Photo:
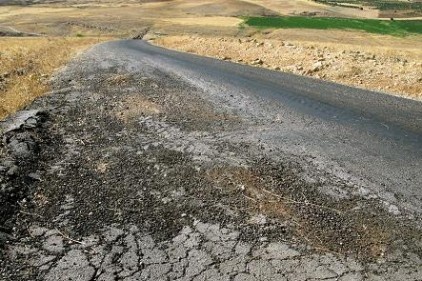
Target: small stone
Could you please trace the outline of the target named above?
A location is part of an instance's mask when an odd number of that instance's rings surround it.
[[[14,72],[17,76],[21,76],[25,75],[26,71],[24,68],[19,68],[14,71]]]
[[[266,237],[260,237],[259,241],[262,242],[267,242],[268,240],[268,238]]]
[[[32,180],[41,181],[41,177],[39,173],[37,172],[33,173],[29,173],[28,176],[28,177],[32,179]]]
[[[250,63],[252,64],[250,65],[263,65],[264,62],[260,59],[256,59]]]
[[[391,204],[391,205],[388,206],[388,212],[392,214],[397,216],[401,214],[401,213],[397,206]]]
[[[26,120],[24,125],[23,126],[24,128],[29,129],[36,128],[37,126],[37,119],[35,118],[30,118]]]
[[[314,72],[320,71],[323,67],[323,65],[321,61],[317,61],[319,62],[314,63],[312,67],[311,71]]]
[[[15,165],[13,166],[7,171],[7,175],[10,176],[15,176],[18,172],[19,169],[18,166]]]

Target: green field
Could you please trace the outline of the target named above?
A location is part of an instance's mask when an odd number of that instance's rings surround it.
[[[332,5],[336,5],[351,4],[359,6],[363,5],[367,6],[371,6],[381,10],[422,10],[422,2],[410,2],[406,1],[388,0],[313,0],[320,3]]]
[[[296,16],[292,17],[250,17],[246,18],[244,23],[249,26],[261,28],[297,28],[320,29],[328,29],[359,30],[372,33],[393,35],[396,36],[403,36],[413,34],[422,34],[422,20],[384,20],[362,19],[335,18],[313,17],[298,17]]]

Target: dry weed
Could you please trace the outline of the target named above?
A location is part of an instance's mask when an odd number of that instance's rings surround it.
[[[55,70],[66,63],[79,52],[103,39],[93,38],[2,38],[0,42],[0,119],[3,119],[14,112],[24,107],[35,99],[48,91],[48,79]]]

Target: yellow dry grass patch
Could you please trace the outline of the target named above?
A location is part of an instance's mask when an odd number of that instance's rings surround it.
[[[181,25],[203,25],[207,26],[234,27],[239,25],[242,21],[241,19],[232,17],[197,17],[193,18],[171,18],[163,20],[163,22],[168,23],[178,24]]]
[[[78,10],[75,8],[68,8],[46,7],[30,7],[6,6],[4,7],[0,7],[0,20],[16,16],[35,15],[40,16],[44,16],[45,14],[49,14],[66,13]]]
[[[99,162],[96,167],[96,171],[99,173],[103,174],[108,170],[109,164],[110,163],[100,162]]]
[[[35,99],[48,91],[48,85],[47,81],[51,74],[58,68],[66,63],[79,52],[94,44],[99,43],[101,39],[95,38],[1,38],[0,43],[0,119],[3,119],[12,113],[24,107]]]

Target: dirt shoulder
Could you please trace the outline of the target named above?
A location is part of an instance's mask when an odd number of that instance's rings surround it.
[[[286,30],[276,30],[247,36],[225,36],[219,37],[187,35],[183,36],[168,36],[155,39],[151,43],[168,48],[221,59],[234,62],[312,77],[355,87],[401,96],[418,100],[422,100],[422,41],[421,37],[399,38],[373,35],[355,32],[328,31]]]

